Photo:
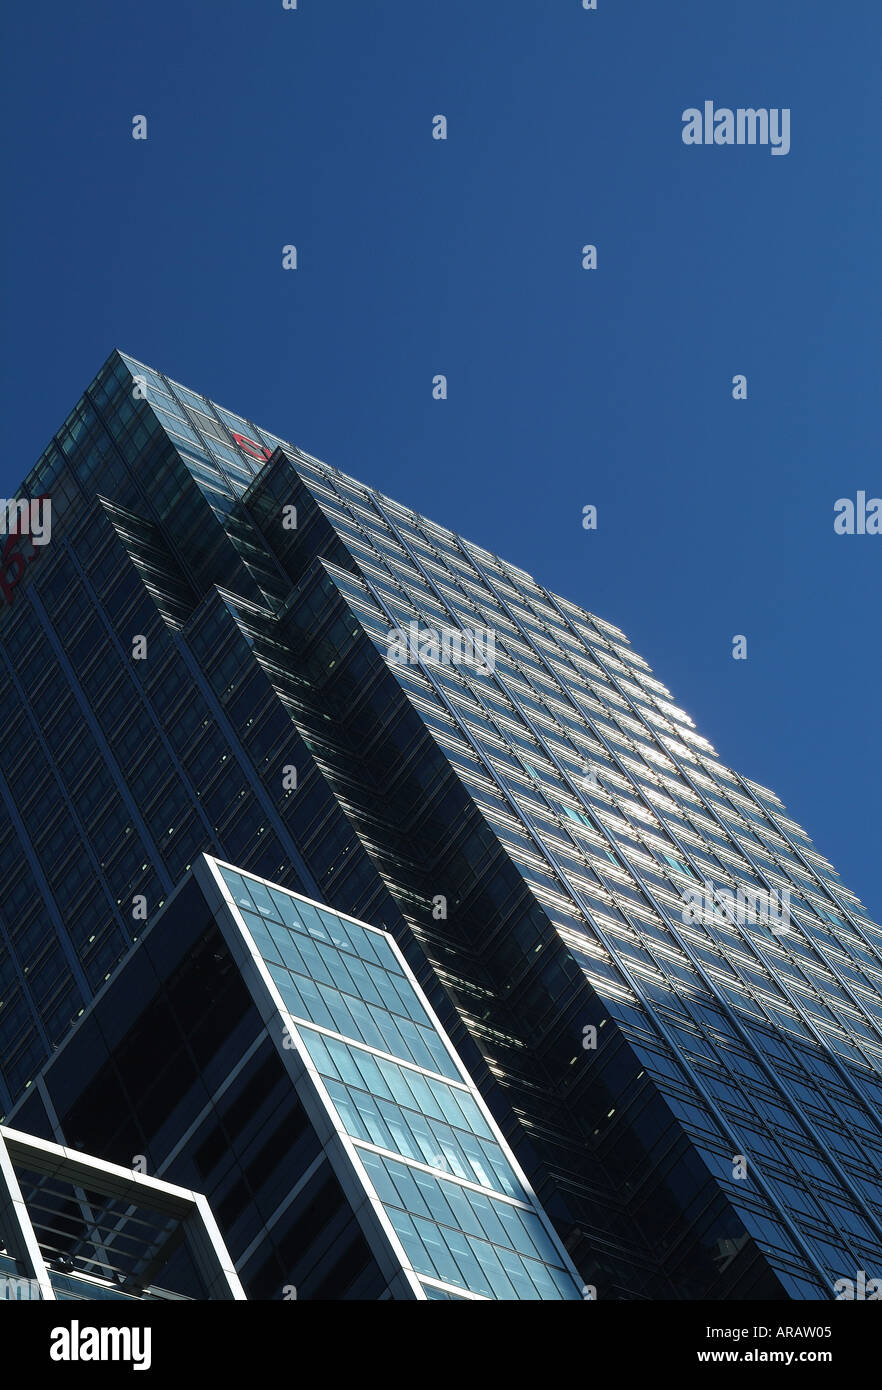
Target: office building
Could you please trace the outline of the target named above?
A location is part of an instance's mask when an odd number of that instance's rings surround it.
[[[112,354],[26,480],[22,496],[52,499],[52,542],[9,536],[0,613],[0,711],[7,747],[0,772],[0,1114],[10,1109],[203,852],[387,932],[394,938],[586,1284],[601,1298],[831,1298],[835,1280],[882,1272],[882,932],[771,791],[728,768],[617,628],[546,589],[520,569],[121,354]]]

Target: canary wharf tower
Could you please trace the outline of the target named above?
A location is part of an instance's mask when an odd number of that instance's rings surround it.
[[[20,497],[51,500],[51,540],[14,527],[4,539],[0,633],[0,874],[0,1123],[27,1099],[45,1065],[204,853],[392,935],[593,1299],[833,1299],[838,1282],[882,1276],[882,933],[771,791],[727,768],[618,629],[543,588],[530,575],[120,353],[114,351],[24,483]]]

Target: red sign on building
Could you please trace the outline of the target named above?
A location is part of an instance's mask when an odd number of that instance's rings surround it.
[[[24,576],[27,566],[38,558],[42,545],[38,547],[33,541],[30,522],[23,520],[20,511],[16,511],[14,520],[10,522],[8,532],[0,538],[0,589],[5,607],[13,602],[16,589]],[[42,496],[35,501],[45,502],[46,498]],[[16,505],[10,502],[9,507]]]
[[[259,460],[268,460],[271,456],[271,451],[263,446],[243,435],[235,432],[231,432],[233,438],[240,449],[247,454],[252,457]]]

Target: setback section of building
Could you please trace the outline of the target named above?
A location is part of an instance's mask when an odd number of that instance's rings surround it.
[[[581,1299],[578,1274],[396,944],[387,933],[203,855],[112,982],[105,987],[14,1114],[15,1123],[94,1149],[113,1162],[144,1163],[148,1172],[179,1183],[199,1177],[249,1298]]]

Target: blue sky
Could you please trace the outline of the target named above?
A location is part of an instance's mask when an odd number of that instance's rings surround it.
[[[702,0],[601,0],[593,13],[574,0],[303,0],[290,12],[277,0],[155,0],[148,8],[50,0],[6,13],[4,40],[3,366],[9,389],[0,496],[14,489],[114,345],[530,570],[544,583],[622,627],[728,764],[772,787],[880,920],[881,741],[879,620],[882,537],[834,535],[832,506],[839,497],[879,496],[880,150],[877,79],[882,15],[875,0],[745,0],[729,7]],[[791,150],[683,145],[681,112],[708,99],[719,106],[791,109]],[[598,506],[598,531],[581,528],[583,505]],[[598,246],[597,270],[581,269],[583,244]],[[131,139],[133,115],[147,115],[147,141]],[[434,374],[448,376],[448,400],[432,400]],[[282,270],[283,245],[297,245],[298,270]],[[448,117],[448,140],[432,140],[433,115]],[[747,400],[732,400],[734,374],[747,375]],[[747,636],[747,661],[732,660],[734,635]]]

